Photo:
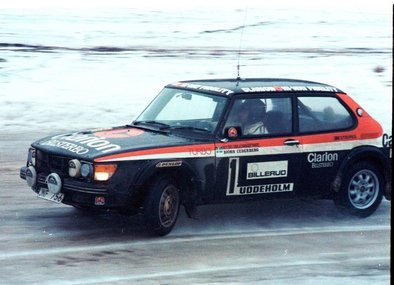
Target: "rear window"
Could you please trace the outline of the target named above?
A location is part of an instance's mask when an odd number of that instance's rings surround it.
[[[345,130],[353,127],[355,123],[355,119],[340,101],[334,97],[300,97],[298,99],[298,120],[300,133],[305,133],[333,131]]]

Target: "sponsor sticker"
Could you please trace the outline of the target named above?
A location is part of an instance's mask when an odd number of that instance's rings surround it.
[[[391,147],[392,145],[392,136],[388,134],[384,133],[386,134],[383,134],[382,139],[382,146],[385,147]]]
[[[173,84],[174,86],[184,88],[197,90],[208,91],[216,92],[222,94],[230,95],[230,94],[234,93],[233,91],[228,89],[219,87],[205,85],[201,85],[192,83],[176,82],[178,83]]]
[[[109,141],[102,138],[86,135],[88,134],[77,133],[68,134],[58,135],[53,137],[48,141],[41,143],[44,145],[52,146],[64,149],[77,154],[82,155],[88,153],[92,149],[105,153],[118,150],[122,148],[118,145],[114,144]]]
[[[272,161],[270,162],[248,163],[247,166],[247,178],[248,180],[255,179],[263,179],[272,178],[287,177],[288,173],[288,161]]]
[[[201,147],[203,148],[193,148],[189,150],[189,154],[193,156],[211,156],[213,154],[213,150],[212,150],[209,148]]]
[[[229,161],[229,166],[227,187],[226,196],[244,195],[263,194],[274,193],[289,192],[293,191],[294,183],[283,183],[258,185],[240,186],[238,180],[239,176],[238,176],[240,168],[239,165],[239,158],[231,158]],[[276,162],[249,163],[247,167],[249,173],[251,174],[252,178],[246,177],[249,179],[261,179],[264,177],[257,177],[253,178],[253,176],[258,175],[266,175],[268,176],[263,178],[276,177],[282,177],[287,176],[287,171],[288,161],[280,161]],[[274,172],[265,174],[265,171],[260,174],[259,169],[262,167],[270,167],[270,171]]]
[[[96,196],[95,199],[95,205],[100,206],[106,205],[105,204],[105,197],[101,196]]]
[[[311,168],[318,168],[333,167],[335,161],[338,161],[338,153],[335,153],[326,152],[322,153],[309,153],[307,157],[307,159],[311,166]]]
[[[278,184],[268,184],[262,185],[242,186],[236,187],[232,193],[228,193],[227,195],[244,195],[263,194],[274,193],[289,192],[293,191],[294,183],[282,183]]]
[[[334,141],[343,141],[354,140],[358,137],[357,136],[352,134],[350,135],[344,135],[338,136],[334,136]]]
[[[254,87],[251,87],[241,88],[243,92],[247,93],[254,92],[274,92],[293,91],[308,91],[329,92],[336,92],[340,91],[337,88],[329,86],[258,86]]]
[[[160,162],[156,164],[156,167],[159,168],[174,167],[178,167],[182,165],[182,161],[167,161],[165,162]]]
[[[257,153],[260,151],[259,146],[261,146],[257,143],[245,144],[234,144],[230,144],[221,146],[216,148],[216,154],[220,156],[228,155],[232,155],[231,156],[236,154],[240,156],[246,155],[250,155],[250,153]]]
[[[238,132],[236,128],[234,127],[232,127],[228,129],[228,137],[233,138],[237,137],[238,136]]]

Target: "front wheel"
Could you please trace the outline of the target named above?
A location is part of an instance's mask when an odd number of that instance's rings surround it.
[[[334,199],[335,204],[340,208],[346,210],[352,214],[362,217],[366,217],[372,214],[378,207],[382,201],[383,193],[383,180],[381,172],[373,165],[365,162],[361,162],[352,166],[347,170],[339,192]]]
[[[179,190],[172,181],[172,180],[166,177],[158,177],[150,187],[150,191],[146,199],[144,207],[144,211],[147,228],[150,233],[154,235],[163,236],[169,233],[174,226],[177,219],[180,205],[180,197]]]

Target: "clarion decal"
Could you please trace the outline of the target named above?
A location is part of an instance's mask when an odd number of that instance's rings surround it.
[[[386,134],[383,134],[382,139],[382,143],[383,147],[391,147],[392,145],[392,136],[388,134],[384,133]]]
[[[338,153],[332,153],[327,152],[323,153],[309,153],[307,157],[308,162],[311,164],[311,168],[316,168],[333,167],[335,161],[338,161]]]
[[[90,136],[86,134],[76,133],[68,134],[58,135],[51,138],[51,140],[43,144],[56,146],[65,149],[78,154],[86,154],[90,150],[82,146],[85,146],[89,148],[92,148],[103,153],[119,150],[121,149],[121,147],[106,140],[98,137]],[[74,142],[72,143],[66,143],[68,142]],[[79,144],[72,144],[77,143]]]

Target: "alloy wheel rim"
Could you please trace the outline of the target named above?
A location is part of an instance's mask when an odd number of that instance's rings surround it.
[[[159,211],[160,221],[161,225],[167,228],[172,226],[174,223],[176,219],[179,206],[179,199],[178,190],[175,186],[169,185],[163,192],[160,201]]]
[[[365,209],[371,206],[376,200],[378,196],[379,190],[379,181],[375,173],[369,170],[360,170],[351,178],[348,189],[348,194],[350,202],[355,208],[360,209]]]

